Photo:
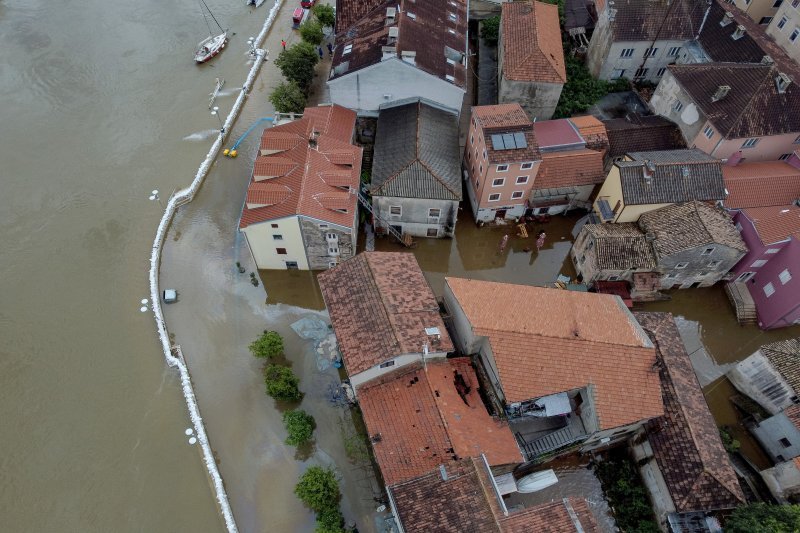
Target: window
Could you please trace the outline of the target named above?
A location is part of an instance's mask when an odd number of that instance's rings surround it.
[[[276,235],[273,235],[273,239],[277,241],[279,241],[283,240],[283,236],[278,234],[274,234]]]
[[[704,130],[703,131],[704,135],[709,139],[711,139],[712,138],[714,134],[714,130],[709,126],[706,126]]]
[[[279,226],[278,224],[274,223],[270,225],[272,226],[270,227],[274,228],[278,228]]]
[[[714,247],[710,247],[705,249],[704,249],[701,255],[709,255],[713,253],[715,249]]]
[[[800,144],[800,136],[798,136],[793,142],[793,144]]]
[[[670,273],[666,275],[666,278],[676,278],[677,276],[677,274],[675,273]]]
[[[698,277],[702,277],[701,278],[706,276],[710,273],[707,271],[701,271],[700,273],[699,271]]]
[[[454,22],[457,21],[457,17],[455,13],[448,13],[448,16],[449,20]]]
[[[328,250],[328,254],[331,255],[337,255],[339,254],[339,250],[338,246],[329,246]]]
[[[716,260],[708,263],[708,267],[713,268],[714,268],[720,265],[721,263],[721,261],[720,260]]]
[[[379,367],[380,368],[387,368],[395,365],[395,361],[394,360],[390,360],[380,364]]]
[[[328,224],[319,224],[319,228],[322,229],[327,229],[329,227]]]
[[[518,176],[516,179],[516,184],[527,184],[529,177],[530,176]]]
[[[514,191],[512,194],[511,199],[518,199],[523,197],[523,191]]]
[[[779,156],[778,160],[784,160],[788,159],[791,155],[791,153],[786,153]]]
[[[684,105],[678,100],[677,99],[674,105],[673,104],[673,109],[675,112],[679,112],[683,109]]]
[[[402,206],[390,206],[390,215],[395,216],[401,216],[402,214]]]
[[[492,202],[497,201],[499,201],[501,196],[499,193],[493,193],[495,194],[490,194],[488,198],[488,201]]]
[[[625,75],[626,70],[624,69],[614,69],[611,78],[614,79],[619,79],[624,77]]]
[[[782,285],[784,285],[789,282],[792,278],[790,271],[788,269],[784,269],[779,275],[779,281],[780,279]]]
[[[483,159],[486,160],[487,158],[487,152],[484,148],[483,153]]]
[[[791,442],[787,439],[786,438],[782,438],[778,441],[780,442],[782,446],[787,448],[791,446]]]
[[[279,255],[285,255],[287,254],[287,250],[284,248],[276,248],[276,253]]]
[[[740,222],[736,222],[735,226],[738,231],[741,232],[742,230],[742,226]]]
[[[770,248],[765,251],[765,254],[775,254],[779,252],[781,250],[778,248]]]
[[[292,269],[297,270],[299,267],[298,263],[295,261],[286,261],[285,264],[287,269]]]
[[[792,32],[789,37],[789,42],[794,43],[797,39],[800,34],[800,27],[796,27]]]
[[[620,57],[624,58],[628,58],[633,56],[634,50],[633,48],[626,48],[621,51]]]
[[[620,279],[619,276],[615,275],[612,275],[608,277],[608,281],[617,281]]]
[[[746,140],[745,140],[741,147],[742,148],[749,148],[754,146],[758,143],[759,139],[757,138],[750,138]]]
[[[643,57],[645,58],[654,57],[658,50],[657,46],[652,48],[648,48],[646,49]]]
[[[508,164],[499,164],[498,166],[497,164],[496,170],[499,172],[504,172],[508,170]]]
[[[476,183],[475,188],[478,189],[480,188],[480,179],[479,179],[475,181],[477,182]]]
[[[771,282],[767,284],[763,287],[763,291],[766,297],[770,297],[771,296],[775,293],[775,289],[773,284]]]
[[[770,23],[773,18],[773,17],[768,16],[766,17],[762,17],[759,22],[759,24],[764,25],[766,25]]]
[[[634,78],[641,78],[646,76],[649,69],[647,68],[639,68],[635,70]]]
[[[532,168],[533,164],[533,162],[526,162],[521,164],[521,170],[527,170]]]
[[[767,260],[761,259],[755,261],[751,264],[751,268],[757,268],[762,266],[767,263]]]
[[[689,263],[685,262],[680,262],[675,265],[675,269],[684,269],[688,267]]]
[[[454,82],[455,80],[454,76],[449,74],[446,74],[445,77],[447,81]]]
[[[441,209],[439,208],[430,208],[429,211],[429,215],[427,215],[431,218],[439,218],[441,213]]]
[[[330,269],[337,266],[337,261],[329,261],[328,265]]]
[[[352,51],[352,44],[346,44],[343,50],[343,55],[346,55],[351,53]]]
[[[797,8],[800,4],[800,0],[793,0],[791,4],[791,5],[793,8]]]
[[[505,179],[503,178],[495,178],[492,183],[492,186],[495,187],[503,186],[504,184]]]
[[[667,56],[671,57],[677,57],[681,51],[681,47],[673,47],[669,48]]]
[[[428,228],[426,233],[427,237],[438,237],[438,228]]]
[[[788,18],[784,16],[782,16],[777,25],[778,30],[779,29],[783,29],[783,28],[786,24],[787,21],[788,23]]]
[[[776,0],[773,4],[772,8],[777,8],[781,6],[783,1],[784,0]]]
[[[657,75],[658,77],[662,77],[666,71],[666,67],[662,67],[657,70]]]
[[[483,175],[482,174],[482,162],[479,166],[479,174]]]
[[[744,273],[740,274],[736,281],[740,282],[744,282],[748,281],[754,277],[755,276],[755,272],[742,272]]]
[[[326,240],[334,241],[338,241],[338,235],[335,233],[326,233]]]

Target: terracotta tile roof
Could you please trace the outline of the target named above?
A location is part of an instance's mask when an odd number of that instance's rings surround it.
[[[467,8],[465,0],[454,0],[455,6],[449,2],[429,0],[393,0],[360,2],[353,0],[337,0],[336,46],[332,61],[332,79],[346,75],[384,60],[384,47],[395,47],[394,58],[399,61],[403,52],[415,52],[414,67],[442,79],[452,76],[450,82],[463,89],[466,82],[466,68],[459,58],[466,54],[467,26]],[[387,23],[386,8],[396,8],[395,23]],[[398,34],[395,42],[390,42],[389,31],[390,27],[396,27]],[[448,55],[455,60],[455,65],[447,61]],[[344,48],[350,46],[350,53],[344,54]]]
[[[665,257],[698,247],[712,245],[723,245],[741,252],[748,252],[747,247],[728,213],[720,208],[714,207],[704,202],[688,202],[680,204],[675,204],[642,214],[639,219],[639,226],[646,233],[652,233],[655,238],[652,244],[658,257]]]
[[[657,374],[651,368],[656,358],[652,344],[617,296],[587,293],[447,277],[446,283],[464,311],[476,335],[489,338],[506,402],[516,402],[592,385],[600,429],[616,427],[661,415],[663,411]]]
[[[494,532],[513,533],[600,533],[596,521],[584,499],[569,498],[511,512],[507,517],[501,511],[485,466],[481,458],[474,458],[445,463],[437,468],[418,477],[388,487],[396,506],[403,530],[409,533],[482,533]],[[442,467],[446,475],[446,481],[442,476]]]
[[[500,532],[500,528],[495,514],[488,500],[495,497],[492,492],[487,493],[478,475],[477,469],[484,468],[481,459],[464,459],[451,462],[442,461],[441,466],[417,477],[388,487],[395,504],[403,530],[408,533],[479,533]],[[444,468],[447,478],[443,480],[440,468]]]
[[[501,37],[503,54],[502,63],[502,74],[506,79],[522,81],[535,81],[561,84],[565,83],[567,78],[557,6],[536,1],[502,2],[501,29]]]
[[[543,533],[600,533],[600,528],[591,512],[585,499],[565,498],[561,500],[543,504],[510,514],[507,518],[501,519],[502,532],[507,533],[528,533],[532,532]]]
[[[602,152],[587,149],[577,150],[554,152],[546,152],[542,154],[542,160],[534,184],[534,189],[541,189],[588,185],[601,183],[605,180],[604,159]]]
[[[700,29],[705,11],[706,4],[694,2],[690,0],[676,0],[672,2],[653,2],[649,0],[624,0],[608,6],[609,14],[613,8],[614,19],[610,24],[612,42],[621,41],[684,40],[692,40]]]
[[[760,351],[769,361],[776,371],[781,375],[797,394],[800,394],[800,337],[768,344],[761,346]]]
[[[588,116],[573,117],[568,120],[575,126],[586,143],[587,148],[599,151],[604,155],[609,150],[609,141],[605,126],[601,121],[594,117],[587,115]]]
[[[779,242],[787,239],[794,234],[800,238],[800,207],[792,205],[790,206],[782,206],[751,208],[744,209],[743,212],[748,219],[753,222],[760,239],[763,244],[769,244]]]
[[[479,395],[477,377],[469,363],[452,359],[438,362],[428,362],[425,369],[420,364],[399,369],[359,388],[358,397],[368,432],[372,439],[375,456],[386,484],[391,485],[419,476],[448,461],[485,454],[490,465],[521,463],[523,458],[507,423],[493,419],[486,410]],[[461,376],[467,387],[463,400],[456,388],[456,375]]]
[[[635,223],[619,223],[615,224],[587,224],[580,230],[594,236],[594,254],[586,253],[587,257],[593,257],[597,270],[655,269],[657,265],[650,243],[646,239],[645,235]]]
[[[656,345],[661,364],[660,373],[665,412],[664,417],[655,423],[648,435],[656,460],[664,478],[677,512],[731,509],[746,502],[719,435],[717,427],[696,377],[692,365],[672,316],[667,313],[642,313],[636,312],[635,316]]]
[[[794,203],[800,196],[800,170],[782,161],[768,161],[766,162],[741,163],[735,166],[723,166],[722,170],[728,195],[724,202],[726,207],[731,209],[780,206],[786,206]]]
[[[683,150],[640,152],[631,152],[627,154],[633,161],[619,161],[614,164],[619,168],[624,203],[630,205],[654,204],[684,202],[696,200],[705,201],[725,199],[725,190],[720,161],[696,149]],[[656,168],[650,181],[645,179],[645,169],[647,160],[653,162]]]
[[[380,196],[450,200],[462,200],[461,159],[458,138],[458,119],[456,115],[418,101],[413,103],[385,108],[380,111],[376,136],[370,189],[373,195]]]
[[[503,128],[523,126],[531,126],[532,122],[522,108],[518,103],[509,103],[496,105],[472,106],[472,115],[477,121],[478,125],[485,129],[488,128]]]
[[[784,409],[783,412],[791,423],[800,431],[800,405],[794,404]]]
[[[453,345],[442,320],[436,300],[413,254],[409,253],[364,252],[319,275],[318,280],[348,373],[354,375],[401,354],[421,353],[425,343],[429,344],[431,351],[451,352]],[[424,328],[438,327],[442,337],[438,342],[426,335]]]
[[[678,126],[664,117],[655,116],[628,115],[627,118],[612,119],[603,121],[606,129],[610,145],[608,156],[613,158],[620,157],[630,152],[671,150],[686,148],[686,143]]]
[[[351,144],[355,123],[355,113],[336,104],[306,109],[302,119],[263,130],[260,148],[271,155],[257,155],[243,211],[239,223],[240,228],[289,216],[302,215],[346,227],[354,227],[356,223],[357,197],[342,191],[343,186],[357,190],[360,184],[361,148]],[[316,150],[308,144],[313,132],[318,133]],[[342,158],[334,154],[348,154],[349,164],[336,163]],[[335,202],[320,202],[320,198],[335,198]],[[335,183],[325,177],[337,176]]]
[[[800,132],[800,85],[796,82],[790,84],[784,93],[779,93],[775,80],[781,71],[795,80],[800,80],[800,68],[790,60],[786,61],[779,67],[775,65],[725,63],[712,63],[688,65],[672,65],[667,68],[706,117],[726,139],[738,139]],[[732,88],[725,97],[715,102],[710,99],[721,85],[727,85]]]

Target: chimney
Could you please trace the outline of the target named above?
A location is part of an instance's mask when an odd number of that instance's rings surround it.
[[[308,141],[309,147],[316,150],[317,149],[319,133],[315,130],[312,130]]]
[[[722,28],[728,25],[733,22],[734,18],[733,14],[729,12],[726,12],[719,24]]]
[[[786,73],[779,72],[775,79],[776,85],[777,90],[779,94],[784,94],[792,81],[790,77]]]
[[[763,65],[770,65],[774,64],[774,61],[771,56],[767,55],[764,55],[761,61],[762,66]]]
[[[410,64],[415,65],[416,63],[416,51],[402,51],[401,54],[401,60]]]
[[[653,176],[656,170],[655,164],[651,160],[646,160],[643,169],[643,178],[646,183],[651,184]]]
[[[743,25],[738,25],[731,37],[734,40],[738,40],[742,38],[745,34],[746,29]]]
[[[395,23],[396,11],[397,11],[395,7],[387,7],[386,10],[386,20],[385,24],[386,26],[390,26],[394,24]]]
[[[389,28],[388,33],[388,40],[389,44],[393,44],[397,40],[399,33],[399,29],[397,26],[393,26]]]
[[[716,102],[725,98],[731,89],[731,87],[726,85],[720,85],[717,90],[711,98],[711,103]]]

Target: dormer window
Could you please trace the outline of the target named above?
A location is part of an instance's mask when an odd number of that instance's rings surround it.
[[[448,13],[448,19],[453,22],[456,22],[457,20],[457,15],[454,13]]]
[[[347,55],[351,53],[352,51],[352,44],[346,44],[343,50],[343,55]]]

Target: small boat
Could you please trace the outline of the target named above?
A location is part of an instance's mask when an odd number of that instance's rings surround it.
[[[252,5],[256,7],[256,8],[261,6],[264,2],[266,0],[248,0],[247,3],[247,5]]]
[[[210,36],[198,44],[198,48],[195,54],[195,61],[198,63],[202,63],[206,62],[220,53],[225,46],[228,40],[227,31],[222,32],[224,33],[214,36]]]
[[[228,30],[224,30],[208,7],[204,0],[200,0],[202,13],[209,31],[209,37],[200,42],[195,53],[195,61],[198,63],[205,63],[220,53],[224,48],[228,40]],[[208,20],[209,15],[219,28],[220,33],[215,35]]]
[[[537,472],[535,472],[520,479],[516,483],[518,492],[523,493],[530,493],[538,491],[553,485],[559,481],[553,469]]]

